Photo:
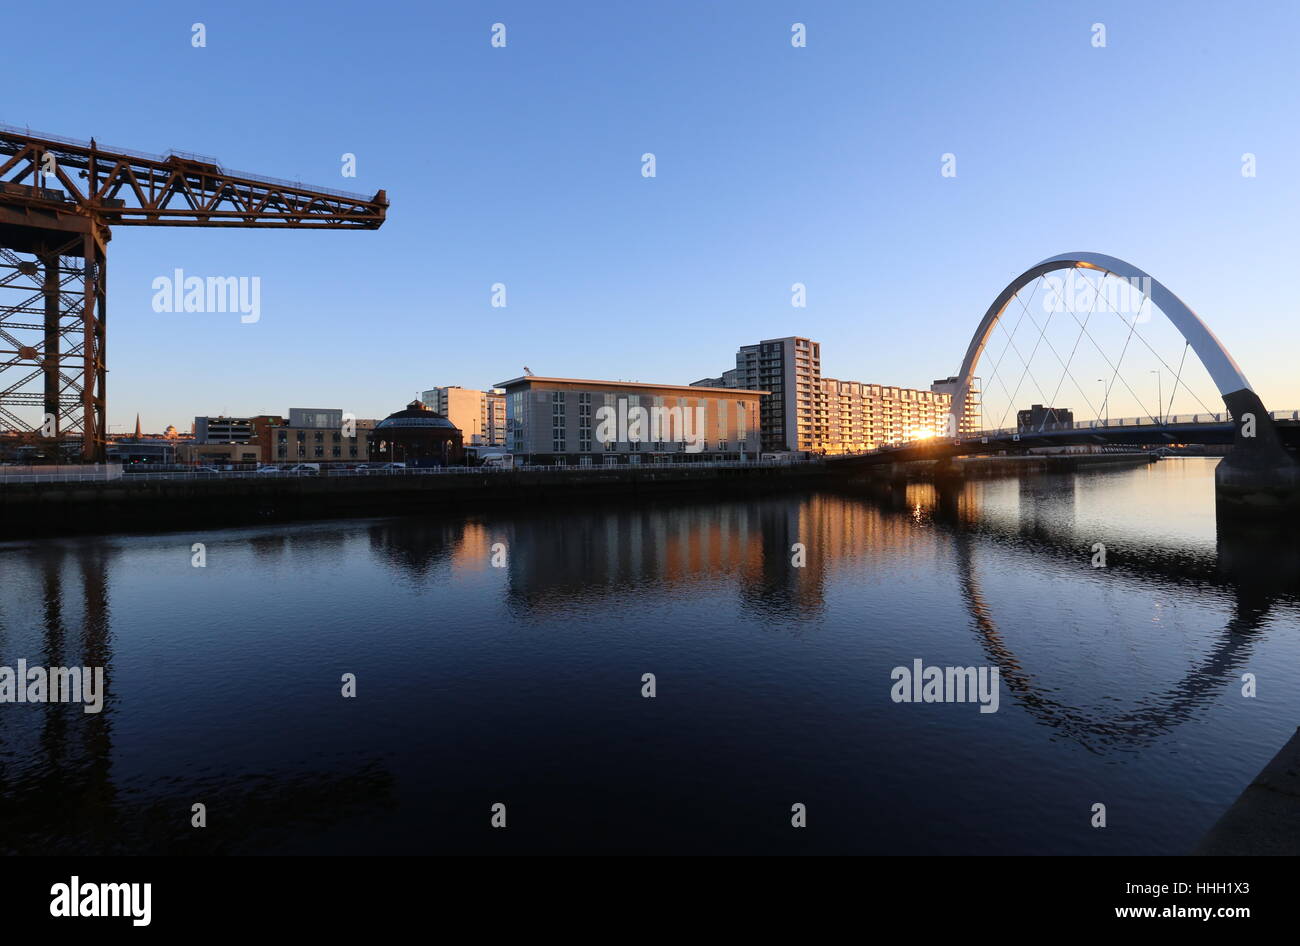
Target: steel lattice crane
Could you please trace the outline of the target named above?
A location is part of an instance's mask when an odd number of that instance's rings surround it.
[[[385,219],[388,202],[384,189],[369,197],[223,169],[214,158],[178,152],[154,156],[0,125],[0,430],[22,431],[30,440],[53,444],[80,437],[82,459],[91,462],[103,460],[106,434],[106,249],[113,226],[240,227],[300,229],[378,229]],[[42,422],[34,424],[22,417],[34,408],[43,410]]]

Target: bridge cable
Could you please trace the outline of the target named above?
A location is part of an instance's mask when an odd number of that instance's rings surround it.
[[[1046,339],[1045,334],[1053,313],[1049,313],[1048,318],[1041,328],[1030,313],[1029,308],[1020,298],[1019,291],[1013,295],[1022,308],[1022,316],[1017,322],[1017,330],[1027,316],[1034,326],[1039,329],[1039,336],[1027,361],[1014,342],[1013,334],[1008,340],[1008,347],[1013,348],[1025,367],[1025,370],[1018,379],[1014,393],[1008,392],[1010,400],[1007,407],[999,419],[999,428],[1005,420],[1007,414],[1014,406],[1015,399],[1026,375],[1028,375],[1044,400],[1048,400],[1046,393],[1032,371],[1032,360],[1042,342],[1046,340],[1049,348],[1055,355],[1055,350],[1050,341]],[[1035,282],[1035,288],[1030,298],[1036,296],[1038,287],[1037,283],[1042,279],[1041,275]],[[1006,386],[1003,382],[1003,390],[1006,391]],[[1059,355],[1055,356],[1060,361]]]
[[[1025,317],[1023,313],[1012,332],[1008,332],[1002,322],[1001,316],[996,320],[995,324],[1002,328],[1003,333],[1007,335],[1007,343],[997,361],[993,366],[993,370],[989,377],[997,380],[1008,399],[1009,403],[1014,403],[1014,396],[999,372],[1000,366],[1006,355],[1013,347],[1013,336],[1023,322]],[[999,420],[999,425],[1005,418],[1005,412]],[[1034,295],[1037,291],[1037,286],[1035,286]],[[981,396],[981,407],[983,402]]]
[[[1171,395],[1167,416],[1172,414],[1172,406],[1174,397],[1176,393],[1183,366],[1184,366],[1187,352],[1190,347],[1190,342],[1185,341],[1185,346],[1179,366],[1178,373],[1175,377],[1173,388]]]
[[[1002,322],[1001,313],[996,320],[996,324],[1000,327],[1007,336],[1007,343],[993,366],[993,370],[991,376],[996,378],[1009,399],[1014,400],[1013,396],[1007,388],[1005,383],[998,372],[1001,364],[1012,345],[1012,341],[1014,334],[1018,329],[1024,318],[1024,313],[1018,321],[1014,329],[1009,334]],[[1031,302],[1033,297],[1037,292],[1037,285],[1035,285],[1034,293],[1031,296]],[[1005,418],[1005,412],[1002,417]]]
[[[1017,382],[1015,392],[1011,395],[1012,400],[999,420],[999,425],[1004,421],[1007,413],[1014,405],[1014,400],[1027,374],[1045,401],[1046,396],[1041,385],[1037,381],[1036,377],[1032,372],[1031,367],[1032,359],[1036,353],[1042,341],[1046,328],[1046,324],[1050,324],[1050,314],[1047,322],[1041,331],[1027,361],[1011,338],[1008,343],[1015,351],[1025,368]],[[1030,316],[1030,321],[1037,329],[1037,324]],[[1026,316],[1028,313],[1026,308]]]
[[[1141,399],[1129,384],[1126,379],[1119,375],[1117,364],[1112,362],[1104,350],[1097,342],[1091,333],[1086,333],[1088,339],[1104,360],[1114,371],[1111,381],[1104,393],[1105,399],[1104,403],[1108,403],[1110,394],[1116,377],[1123,383],[1140,407],[1145,413],[1146,409]],[[1078,324],[1078,316],[1070,310],[1070,315]],[[1079,323],[1082,328],[1084,323]],[[1082,278],[1087,279],[1086,274]]]
[[[1077,352],[1078,345],[1086,331],[1086,324],[1095,312],[1096,300],[1095,295],[1093,303],[1081,327],[1080,333],[1076,338],[1069,359],[1062,360],[1051,341],[1047,340],[1049,349],[1062,366],[1063,371],[1058,381],[1052,397],[1048,404],[1051,415],[1059,420],[1055,412],[1054,404],[1067,374],[1092,412],[1096,414],[1097,410],[1087,393],[1069,369],[1069,365]],[[1038,430],[1042,431],[1048,421],[1046,412]],[[1031,321],[1037,328],[1037,324],[1032,315],[1026,312]],[[1058,301],[1065,302],[1059,291],[1056,293]],[[1047,330],[1045,325],[1043,331]]]
[[[1131,327],[1131,334],[1135,334],[1138,338],[1167,370],[1174,374],[1173,369],[1153,347],[1146,340],[1141,333],[1136,331],[1137,317],[1135,314]],[[1184,388],[1200,405],[1207,412],[1212,414],[1216,413],[1184,382],[1182,382]],[[1127,322],[1127,318],[1110,305],[1109,300],[1105,300],[1107,305],[1115,315],[1123,321]],[[1154,303],[1146,296],[1148,302],[1154,309]],[[1177,391],[1177,376],[1174,391]],[[1186,351],[1186,346],[1183,355],[1185,359]],[[1181,374],[1181,367],[1177,374]],[[1171,407],[1172,405],[1172,394],[1171,396]]]
[[[1049,317],[1041,327],[1037,323],[1026,304],[1020,297],[1019,291],[1013,295],[1022,308],[1022,316],[1017,322],[1017,329],[1027,316],[1035,328],[1039,329],[1039,338],[1027,362],[1018,347],[1014,345],[1014,341],[1010,339],[1008,347],[1014,348],[1018,356],[1025,365],[1025,371],[1017,383],[1016,390],[1016,395],[1027,373],[1044,400],[1051,407],[1051,403],[1055,398],[1055,394],[1059,394],[1060,388],[1066,374],[1069,375],[1076,388],[1094,413],[1096,409],[1086,392],[1068,369],[1068,363],[1062,359],[1050,340],[1046,338],[1046,331],[1050,324],[1051,316],[1054,312],[1049,313]],[[1048,398],[1042,387],[1038,382],[1036,376],[1032,373],[1031,366],[1032,359],[1040,344],[1045,341],[1053,355],[1063,368],[1063,373],[1057,384],[1056,390],[1052,398]],[[1015,399],[1015,394],[1007,392],[1010,399],[1008,406],[998,420],[999,428],[1005,421],[1007,415],[1014,405]],[[1041,275],[1035,282],[1035,288],[1031,296],[1031,301],[1037,293],[1037,281],[1045,279]],[[1004,391],[1006,391],[1006,385],[999,376],[998,380],[1002,385]],[[1095,296],[1093,306],[1089,313],[1089,319],[1095,309]],[[1064,301],[1058,290],[1056,294],[1059,301]],[[1076,337],[1075,346],[1076,351],[1080,339]],[[1040,427],[1040,431],[1046,423],[1046,416]],[[1072,360],[1074,351],[1070,354]],[[1084,326],[1086,327],[1086,320]]]

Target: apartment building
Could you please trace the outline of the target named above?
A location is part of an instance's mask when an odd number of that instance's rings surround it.
[[[974,378],[966,398],[966,407],[960,428],[959,433],[964,434],[971,434],[982,428],[982,411],[979,384],[980,378]],[[936,379],[932,384],[930,390],[937,393],[948,394],[950,402],[958,394],[959,380],[955,375],[942,379]]]
[[[735,383],[738,388],[771,392],[761,401],[761,437],[764,451],[817,451],[827,432],[828,416],[821,385],[820,344],[802,336],[763,340],[756,344],[741,346],[736,354]]]
[[[690,386],[695,387],[734,388],[740,387],[737,378],[737,373],[735,369],[730,369],[723,372],[721,376],[713,378],[706,378],[691,382]]]
[[[484,391],[463,388],[459,386],[444,386],[422,392],[420,400],[425,406],[447,418],[456,427],[462,430],[465,446],[504,446],[506,439],[506,412],[505,393],[499,389]]]
[[[757,390],[529,376],[498,383],[506,395],[506,447],[521,461],[599,465],[756,459],[763,448],[760,433],[760,401],[766,392]]]
[[[821,384],[828,415],[826,433],[818,449],[829,454],[863,452],[884,445],[941,435],[951,407],[951,395],[924,390],[823,378]]]
[[[764,451],[801,451],[817,453],[857,452],[924,436],[945,434],[952,423],[948,420],[957,378],[939,379],[927,390],[822,377],[820,343],[804,337],[793,336],[766,340],[738,348],[735,369],[695,382],[695,386],[735,387],[772,392],[761,403],[761,436]],[[979,428],[979,393],[976,385],[969,393],[962,432],[971,432]]]

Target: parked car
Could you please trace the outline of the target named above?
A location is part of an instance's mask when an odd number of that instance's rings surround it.
[[[260,466],[256,471],[259,474],[278,474],[284,471],[279,467],[274,465]]]
[[[286,472],[298,475],[319,475],[321,471],[320,464],[314,463],[300,463],[290,467]]]
[[[378,465],[375,469],[386,470],[393,470],[406,469],[407,465],[402,462],[392,462]]]

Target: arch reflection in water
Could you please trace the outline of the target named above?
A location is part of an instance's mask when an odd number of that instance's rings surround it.
[[[874,500],[909,509],[913,518],[927,518],[950,535],[963,602],[989,662],[997,666],[1012,695],[1038,719],[1093,750],[1102,746],[1134,748],[1146,745],[1237,687],[1256,638],[1278,603],[1294,609],[1300,589],[1300,556],[1287,535],[1261,536],[1257,529],[1239,534],[1219,532],[1214,540],[1171,547],[1122,530],[1102,529],[1093,521],[1086,536],[1075,527],[1076,497],[1097,477],[1041,476],[993,482],[883,485]],[[1131,680],[1116,687],[1097,686],[1092,694],[1098,706],[1062,700],[1060,678],[1073,672],[1067,664],[1034,667],[1008,640],[998,620],[1023,625],[1027,602],[1048,603],[1056,621],[1077,634],[1072,645],[1082,654],[1092,640],[1121,637],[1123,646],[1112,653],[1102,675],[1125,682],[1137,648],[1152,646],[1150,625],[1134,620],[1155,590],[1196,599],[1199,611],[1220,611],[1219,629],[1197,654],[1184,640],[1185,668],[1179,677],[1163,681],[1148,692],[1136,691],[1131,709],[1116,709],[1117,691],[1131,689]],[[1077,593],[1057,585],[1063,569],[1093,597],[1104,597],[1103,573],[1089,574],[1094,538],[1112,538],[1104,580],[1139,602],[1135,611],[1110,622],[1070,620],[1071,609],[1057,607],[1058,597]],[[1019,585],[1046,561],[1054,565],[1037,589],[1019,588],[1014,595],[988,595],[981,577],[981,561],[1000,571],[1016,570]],[[1014,488],[1016,502],[981,511],[981,497],[1004,501]],[[1024,629],[1028,638],[1061,629],[1036,624]]]

